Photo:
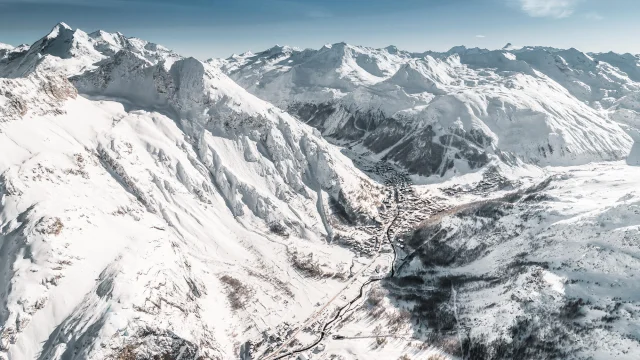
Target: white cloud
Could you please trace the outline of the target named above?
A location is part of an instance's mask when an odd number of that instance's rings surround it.
[[[487,36],[483,35],[477,35],[474,37],[479,38],[484,38]]]
[[[581,0],[518,0],[521,9],[530,16],[535,17],[541,17],[564,18],[573,14],[576,6]]]

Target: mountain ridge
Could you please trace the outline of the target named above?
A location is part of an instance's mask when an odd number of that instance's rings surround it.
[[[419,171],[411,162],[402,160],[409,154],[414,157],[431,156],[415,148],[401,145],[398,141],[412,142],[409,131],[422,126],[432,137],[429,125],[454,134],[459,130],[451,128],[453,123],[465,117],[479,119],[476,127],[462,126],[462,132],[480,129],[481,136],[489,141],[478,149],[489,157],[496,153],[506,159],[514,156],[526,162],[537,164],[583,163],[598,158],[611,160],[626,157],[633,142],[602,109],[613,104],[613,96],[620,98],[630,94],[640,85],[624,75],[621,70],[574,49],[565,50],[534,47],[505,50],[486,50],[457,47],[446,53],[427,52],[419,54],[393,49],[391,53],[384,49],[376,49],[339,43],[319,50],[281,51],[273,48],[268,51],[208,62],[221,69],[249,91],[298,116],[301,121],[313,124],[329,138],[341,145],[348,137],[373,138],[363,142],[361,152],[373,151],[393,160],[413,173],[428,177],[437,173],[434,169]],[[509,138],[516,134],[520,121],[541,121],[550,131],[525,147],[514,148],[510,144],[520,140]],[[594,125],[584,129],[595,132],[588,137],[606,140],[591,153],[591,140],[582,143],[583,136],[575,124],[563,129],[557,124],[581,122],[586,119]],[[451,163],[443,157],[436,167],[451,170],[464,173],[474,168],[473,161],[464,166]],[[458,99],[469,107],[465,114],[456,113],[461,106],[443,107],[439,104]],[[380,121],[367,118],[367,113],[380,113],[387,123],[379,131],[367,124],[379,125]],[[477,147],[469,139],[455,146],[459,149]],[[494,123],[492,112],[506,113],[498,116],[512,120]],[[386,147],[373,149],[367,145],[375,142],[389,143]],[[442,152],[442,141],[433,139],[436,148],[428,151]],[[636,58],[620,55],[615,58],[626,64]],[[432,105],[439,114],[424,112]],[[359,127],[371,130],[364,133],[353,126]],[[599,133],[603,128],[610,134]],[[491,109],[498,104],[501,109]]]
[[[350,268],[346,265],[371,252],[376,238],[363,227],[353,228],[352,223],[376,227],[381,221],[383,187],[360,172],[343,154],[311,129],[270,104],[251,95],[219,71],[195,59],[181,57],[161,47],[135,39],[99,32],[92,35],[60,25],[28,49],[0,63],[0,111],[0,142],[2,271],[0,356],[14,358],[115,358],[132,351],[142,357],[154,355],[177,357],[185,351],[194,356],[224,359],[235,353],[235,334],[251,316],[239,310],[267,305],[274,310],[242,336],[259,339],[262,330],[274,329],[314,309],[308,294],[325,296],[340,287]],[[324,209],[340,207],[340,218]],[[296,271],[310,271],[315,277],[301,277]],[[102,198],[89,201],[97,193]]]

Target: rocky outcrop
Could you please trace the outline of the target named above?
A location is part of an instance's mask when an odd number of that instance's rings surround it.
[[[54,76],[43,76],[34,74],[26,78],[12,79],[6,79],[0,78],[0,121],[9,121],[19,119],[30,113],[37,116],[52,115],[59,115],[66,111],[63,109],[65,100],[74,99],[77,95],[77,90],[66,78]]]

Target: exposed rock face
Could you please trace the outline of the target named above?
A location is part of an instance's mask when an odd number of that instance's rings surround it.
[[[7,121],[15,120],[23,117],[30,112],[35,115],[40,116],[51,114],[64,114],[63,106],[65,101],[71,99],[75,99],[77,95],[77,90],[66,78],[57,76],[42,76],[34,74],[26,78],[12,79],[0,78],[0,121]]]

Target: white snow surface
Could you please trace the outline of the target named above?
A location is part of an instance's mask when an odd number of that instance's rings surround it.
[[[90,36],[61,24],[3,69],[9,78],[0,78],[0,194],[1,264],[0,357],[10,359],[115,358],[132,345],[138,354],[169,354],[175,347],[208,358],[226,359],[237,356],[239,345],[277,327],[308,315],[316,302],[338,290],[357,252],[328,243],[336,232],[326,218],[329,198],[333,198],[363,221],[376,221],[382,188],[354,167],[352,162],[310,128],[270,104],[251,95],[220,72],[192,58],[182,59],[160,47],[129,38],[131,48],[118,43],[124,37],[100,32]],[[319,279],[304,277],[291,263],[296,256],[318,264]]]
[[[446,237],[447,248],[480,255],[433,267],[413,259],[403,274],[475,275],[477,279],[451,290],[457,330],[489,339],[509,339],[511,329],[526,318],[548,334],[567,330],[572,342],[565,348],[576,357],[634,359],[638,351],[638,301],[635,281],[640,159],[640,110],[638,57],[626,54],[586,54],[574,49],[511,47],[495,51],[457,47],[445,53],[411,53],[392,47],[377,49],[338,43],[314,51],[277,46],[264,52],[202,62],[140,39],[99,31],[88,34],[62,23],[31,46],[0,47],[0,360],[44,359],[194,358],[235,359],[249,340],[260,353],[286,338],[325,304],[345,302],[361,289],[356,285],[389,269],[391,253],[367,256],[375,236],[365,229],[383,224],[387,234],[397,217],[406,228],[394,228],[392,237],[438,221],[453,232]],[[394,289],[385,289],[374,316],[367,296],[380,289],[382,282],[363,289],[367,293],[330,331],[348,336],[372,335],[369,340],[328,339],[300,355],[312,359],[421,358],[459,351],[430,341],[409,315],[408,301],[394,301]],[[413,187],[418,197],[430,201],[424,208],[399,207],[390,223],[386,196],[404,197],[361,172],[345,154],[371,161],[383,160],[414,171],[412,179],[431,184]],[[591,331],[585,336],[544,321],[549,314],[564,314],[577,298],[586,300],[570,315]],[[497,219],[482,213],[467,218],[454,214],[494,200],[505,209]],[[426,222],[401,220],[401,212],[428,212],[434,204],[448,210]],[[478,193],[491,167],[508,186]],[[553,181],[508,206],[505,199],[550,177]],[[318,335],[303,331],[294,339],[310,344]],[[316,111],[302,124],[301,108]],[[394,337],[380,341],[385,325]],[[350,147],[346,150],[328,142],[323,136]],[[496,286],[481,283],[499,277]],[[319,121],[326,104],[332,109]],[[311,327],[321,328],[322,315]]]
[[[474,336],[489,336],[489,342],[506,335],[510,342],[523,347],[522,358],[530,358],[539,344],[546,342],[566,354],[555,353],[564,359],[635,359],[640,349],[636,334],[640,323],[637,272],[638,265],[637,249],[640,214],[638,191],[639,167],[620,162],[596,163],[574,167],[550,167],[535,175],[535,179],[549,179],[521,201],[505,200],[499,192],[490,197],[469,195],[457,196],[453,200],[460,205],[448,214],[430,221],[424,226],[445,231],[442,242],[456,257],[453,263],[429,268],[439,276],[468,277],[468,282],[461,282],[457,289],[458,325]],[[535,337],[528,342],[520,343],[523,338],[513,334],[514,325],[523,334],[533,330]],[[423,272],[420,262],[415,260],[405,275]],[[484,206],[483,216],[468,216],[476,209]],[[444,187],[447,183],[428,186],[430,192]],[[460,178],[449,182],[469,185],[468,179]]]

